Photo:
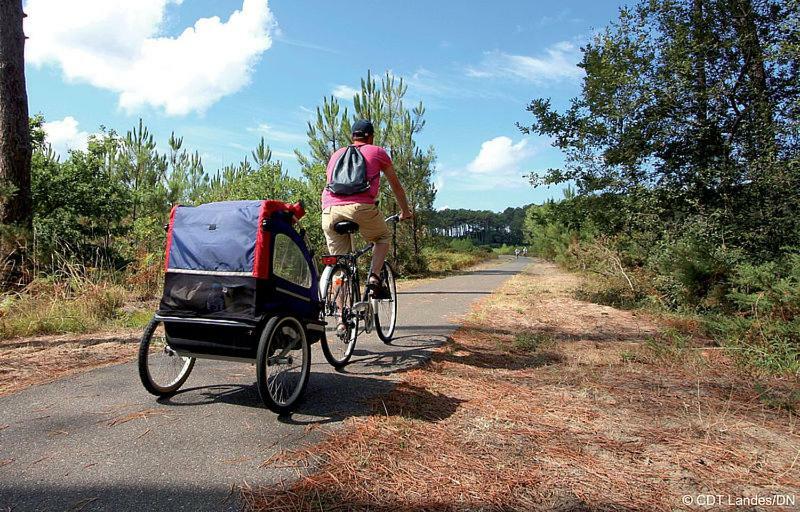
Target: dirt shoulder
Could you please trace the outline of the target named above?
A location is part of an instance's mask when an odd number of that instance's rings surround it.
[[[349,427],[319,444],[266,463],[270,465],[311,465],[315,470],[291,484],[244,490],[244,499],[252,510],[325,510],[639,510],[658,511],[710,509],[686,503],[704,494],[723,495],[726,508],[761,510],[737,499],[778,497],[783,501],[767,510],[795,510],[787,498],[800,499],[800,437],[796,419],[786,401],[769,401],[748,376],[742,375],[721,351],[678,341],[653,320],[641,315],[574,299],[580,278],[540,261],[475,306],[463,325],[426,366],[407,372],[403,381],[389,396],[375,404],[375,415],[352,419]],[[775,382],[775,388],[798,392],[797,382]]]
[[[18,391],[33,385],[42,384],[79,372],[132,360],[136,356],[141,329],[127,329],[110,333],[52,335],[13,339],[0,341],[0,397]]]

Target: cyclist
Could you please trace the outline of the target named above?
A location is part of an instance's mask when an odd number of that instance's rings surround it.
[[[391,159],[384,149],[374,144],[374,127],[369,120],[359,120],[352,126],[352,146],[356,147],[364,160],[369,188],[365,191],[347,195],[333,193],[327,185],[322,194],[322,226],[326,239],[329,254],[334,255],[346,254],[352,250],[350,236],[337,233],[333,226],[338,222],[347,220],[357,223],[362,237],[374,245],[368,285],[376,299],[390,299],[390,294],[381,283],[379,275],[390,246],[391,239],[389,229],[376,203],[380,185],[380,173],[383,172],[396,198],[401,210],[400,220],[406,220],[412,217],[404,189],[396,175]],[[348,148],[343,146],[331,156],[326,172],[328,186],[332,181],[334,169],[342,156]]]

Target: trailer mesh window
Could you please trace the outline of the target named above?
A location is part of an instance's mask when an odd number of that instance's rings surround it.
[[[275,275],[305,288],[310,288],[311,284],[311,273],[302,251],[289,236],[280,233],[275,236],[275,241],[273,261],[273,271]]]

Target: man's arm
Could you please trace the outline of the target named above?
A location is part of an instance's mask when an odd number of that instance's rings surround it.
[[[412,213],[409,207],[405,191],[396,174],[392,164],[390,163],[382,170],[396,198],[401,209],[401,220],[407,219],[412,217]]]

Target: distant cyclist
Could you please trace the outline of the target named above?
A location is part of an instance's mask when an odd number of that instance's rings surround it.
[[[374,127],[369,120],[359,120],[352,126],[352,145],[336,150],[330,159],[326,170],[327,184],[322,194],[322,226],[330,255],[346,254],[352,250],[350,235],[336,233],[333,227],[336,223],[347,220],[357,223],[362,237],[374,245],[368,285],[376,299],[390,299],[389,291],[382,286],[379,275],[390,246],[391,239],[389,229],[376,203],[380,187],[380,172],[385,175],[401,209],[400,219],[404,220],[412,217],[404,189],[396,175],[391,159],[384,149],[374,145]]]
[[[515,248],[514,253],[516,258],[518,259],[520,254],[520,250],[519,248]]]

